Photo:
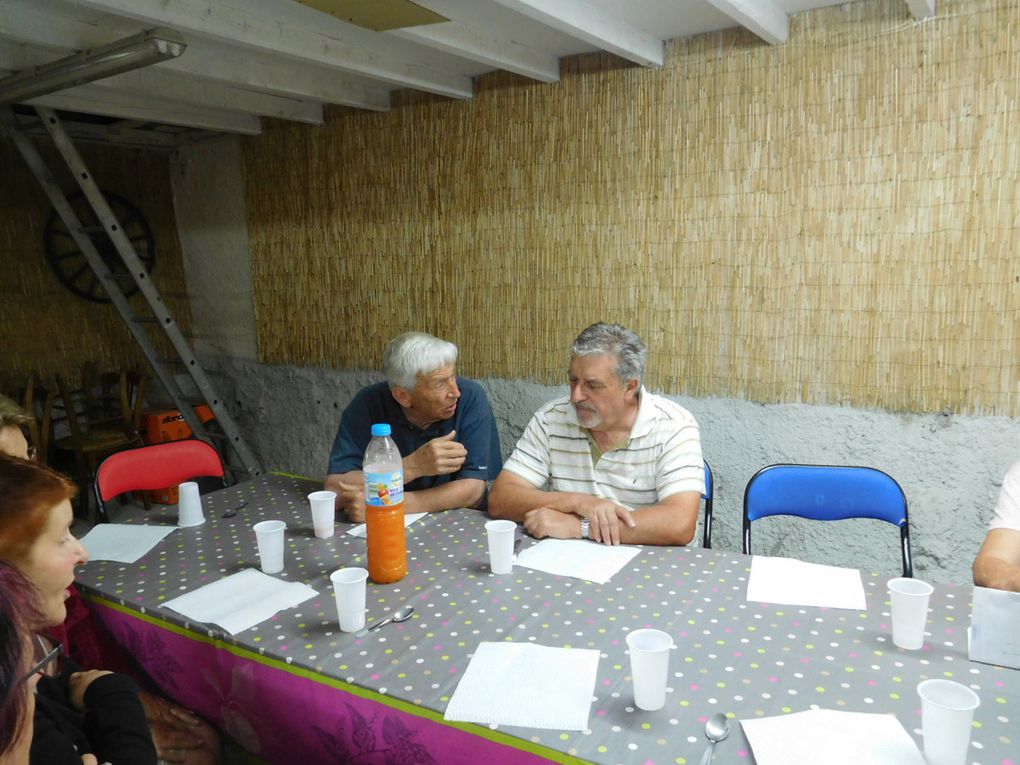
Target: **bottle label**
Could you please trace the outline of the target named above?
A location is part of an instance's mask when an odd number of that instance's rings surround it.
[[[401,470],[388,473],[364,473],[366,489],[365,505],[378,506],[389,506],[403,504],[403,475]]]

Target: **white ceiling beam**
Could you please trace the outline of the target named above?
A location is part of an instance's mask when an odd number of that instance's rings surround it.
[[[905,0],[912,15],[915,19],[921,20],[934,17],[936,14],[936,0]]]
[[[664,41],[619,19],[581,0],[493,0],[501,5],[534,20],[628,60],[646,66],[662,66],[664,59]]]
[[[64,110],[151,122],[155,122],[223,132],[256,135],[261,132],[260,118],[253,115],[209,108],[195,107],[177,102],[155,100],[150,97],[136,97],[92,85],[86,85],[30,100],[29,104]]]
[[[511,40],[498,40],[484,33],[460,23],[448,22],[447,23],[391,30],[388,34],[471,60],[521,75],[545,83],[559,81],[559,61],[554,55],[541,53]]]
[[[373,87],[321,67],[306,65],[287,59],[250,53],[228,46],[218,46],[213,50],[203,41],[190,41],[186,55],[154,67],[152,71],[172,71],[195,81],[212,82],[290,98],[336,104],[383,112],[390,108],[389,90],[381,87]],[[134,22],[96,24],[24,6],[21,0],[0,0],[0,29],[6,38],[63,52],[99,46],[137,31],[140,27]]]
[[[182,33],[233,44],[382,81],[394,87],[415,89],[464,100],[474,95],[471,77],[442,71],[402,56],[399,44],[369,30],[359,28],[295,3],[273,6],[270,12],[251,0],[95,0],[77,0],[80,5],[149,24],[169,26]],[[308,26],[306,13],[311,13],[316,23],[316,28]],[[266,15],[257,15],[258,10],[264,10]]]
[[[707,0],[711,5],[765,41],[774,45],[787,43],[789,37],[789,18],[784,9],[769,0]]]
[[[95,81],[95,86],[129,94],[150,96],[155,93],[164,98],[199,106],[245,112],[311,124],[323,124],[323,110],[321,105],[211,83],[199,84],[155,67],[148,68]],[[47,52],[22,44],[10,43],[0,38],[0,69],[19,70],[41,65],[60,58],[64,53]]]
[[[130,122],[117,122],[106,125],[99,125],[63,119],[63,126],[70,136],[77,142],[112,144],[139,148],[168,151],[175,149],[180,145],[180,133],[140,129],[131,126]],[[40,122],[23,124],[22,132],[30,136],[48,139],[48,134]]]

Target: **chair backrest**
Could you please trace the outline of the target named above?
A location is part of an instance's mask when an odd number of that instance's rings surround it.
[[[842,520],[852,518],[867,518],[881,520],[899,527],[901,538],[901,553],[904,576],[912,576],[912,558],[910,548],[907,500],[901,487],[892,477],[880,470],[870,467],[778,464],[763,468],[750,479],[745,490],[743,514],[743,552],[749,555],[751,550],[751,522],[768,516],[787,515],[822,521]]]
[[[117,452],[104,459],[97,469],[94,484],[96,495],[101,504],[125,492],[151,490],[174,486],[197,477],[224,477],[224,470],[220,456],[216,449],[205,442],[193,439],[156,444]]]
[[[703,532],[703,547],[707,549],[711,549],[711,540],[713,513],[713,502],[714,492],[712,471],[708,462],[704,461],[705,492],[702,496],[704,503]]]

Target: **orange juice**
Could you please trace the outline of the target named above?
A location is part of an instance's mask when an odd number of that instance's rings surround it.
[[[368,573],[373,582],[380,584],[392,583],[401,580],[407,573],[406,542],[403,507],[401,503],[396,505],[366,506]]]

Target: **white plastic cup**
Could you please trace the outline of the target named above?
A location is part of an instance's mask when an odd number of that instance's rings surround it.
[[[322,490],[307,494],[310,505],[315,536],[319,538],[329,538],[334,535],[335,521],[335,509],[336,493],[328,490]]]
[[[365,627],[366,595],[368,572],[365,568],[349,567],[334,571],[330,576],[333,585],[340,629],[345,632],[355,632]]]
[[[924,757],[927,765],[962,765],[966,764],[974,713],[981,701],[974,691],[959,683],[944,679],[930,679],[921,682],[917,688],[922,704],[922,728]]]
[[[199,493],[199,488],[197,482],[186,482],[180,484],[178,488],[178,527],[189,527],[203,524],[206,520],[203,510]]]
[[[491,572],[498,575],[510,573],[512,569],[514,538],[517,524],[509,520],[491,520],[484,525],[487,533]]]
[[[930,584],[918,579],[901,577],[889,580],[887,584],[890,597],[893,643],[900,648],[911,650],[920,649],[923,644],[929,601],[933,588]]]
[[[284,564],[284,534],[287,524],[281,520],[269,520],[254,524],[253,529],[255,531],[262,571],[268,574],[277,573],[283,570]]]
[[[635,703],[638,708],[647,711],[655,711],[664,707],[670,651],[673,645],[672,639],[668,633],[654,629],[640,629],[628,633],[626,640],[629,650]]]

